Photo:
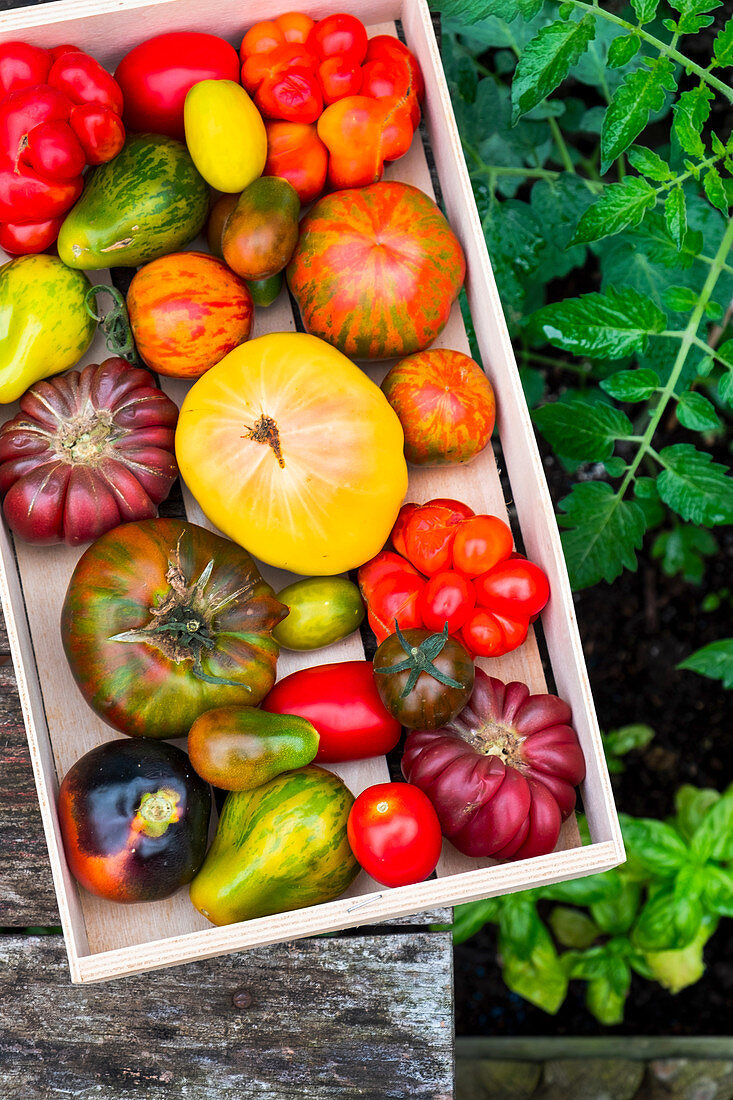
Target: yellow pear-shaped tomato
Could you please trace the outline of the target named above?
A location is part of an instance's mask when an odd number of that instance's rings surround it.
[[[194,384],[182,405],[176,436],[176,454],[182,476],[210,521],[264,562],[305,575],[332,575],[357,567],[379,551],[389,535],[407,487],[407,471],[403,453],[404,437],[399,421],[378,387],[349,359],[321,339],[301,333],[271,333],[234,349]]]

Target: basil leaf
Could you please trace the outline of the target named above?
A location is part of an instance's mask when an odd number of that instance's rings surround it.
[[[474,902],[456,906],[454,910],[453,933],[453,940],[456,944],[464,942],[479,931],[485,924],[497,921],[500,907],[500,899],[493,898],[482,901]]]
[[[664,467],[657,480],[660,498],[684,519],[695,523],[709,526],[733,522],[733,483],[725,467],[712,461],[711,455],[688,444],[676,444],[665,448],[660,452],[659,457]]]
[[[706,880],[703,892],[703,900],[708,909],[719,916],[733,917],[733,868],[722,868],[709,865],[706,869]]]
[[[709,808],[702,821],[693,834],[690,844],[690,850],[694,858],[700,861],[714,860],[718,862],[727,862],[733,860],[733,786],[724,795]]]
[[[613,898],[595,903],[589,908],[593,920],[601,931],[610,935],[622,935],[626,933],[633,923],[638,911],[641,898],[641,887],[637,882],[625,880],[620,893]]]
[[[675,830],[663,822],[653,819],[634,818],[621,814],[620,818],[625,845],[629,851],[640,864],[653,875],[664,878],[673,876],[688,860],[688,851],[683,840]]]
[[[540,921],[540,931],[534,948],[529,958],[522,958],[514,951],[511,941],[500,935],[499,950],[504,961],[503,980],[510,990],[551,1014],[555,1014],[563,1002],[567,993],[568,980],[565,968],[558,955],[549,933]]]
[[[632,940],[643,952],[650,952],[684,948],[693,940],[698,931],[703,918],[703,909],[700,901],[696,899],[675,898],[674,888],[672,884],[655,892],[646,903],[632,932]]]
[[[599,928],[591,918],[578,909],[562,906],[557,906],[552,909],[548,919],[551,928],[556,940],[564,947],[579,949],[586,948],[593,944],[599,935]]]
[[[674,823],[688,842],[701,823],[709,808],[722,798],[719,791],[709,788],[696,788],[688,783],[679,788],[675,797],[676,817]]]

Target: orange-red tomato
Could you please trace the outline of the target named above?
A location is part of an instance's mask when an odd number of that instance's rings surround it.
[[[148,366],[164,375],[179,377],[197,378],[250,336],[254,311],[252,297],[243,280],[231,271],[223,261],[204,253],[189,251],[170,254],[155,260],[141,268],[133,278],[128,292],[127,305],[131,325],[139,353]]]
[[[400,419],[405,435],[405,455],[409,463],[428,466],[451,465],[469,462],[487,446],[495,423],[496,405],[492,386],[482,369],[473,359],[463,353],[447,349],[430,349],[409,356],[398,363],[389,371],[382,383],[382,390]]]
[[[318,136],[316,124],[271,120],[265,122],[267,135],[268,151],[263,175],[278,176],[285,179],[294,187],[303,206],[311,202],[321,194],[325,186],[328,166],[328,152],[324,144]]]

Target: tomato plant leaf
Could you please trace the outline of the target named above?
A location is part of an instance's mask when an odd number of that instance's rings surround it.
[[[517,6],[521,15],[525,21],[529,21],[539,14],[543,6],[544,0],[517,0]]]
[[[657,482],[660,497],[668,507],[690,522],[709,526],[733,522],[733,481],[728,475],[726,467],[714,462],[710,454],[699,450],[689,444],[674,444],[663,449],[659,456],[664,468],[658,477]]]
[[[640,177],[627,176],[623,181],[608,185],[599,199],[585,211],[578,224],[575,234],[570,243],[573,245],[592,241],[621,232],[625,227],[638,225],[642,220],[647,210],[655,206],[657,199],[656,192],[646,180]]]
[[[733,65],[733,17],[731,17],[717,34],[713,44],[713,52],[716,64],[721,67],[725,67]]]
[[[664,213],[665,223],[670,236],[679,250],[682,246],[687,229],[686,210],[686,203],[684,191],[679,186],[670,190],[665,201]]]
[[[539,429],[558,454],[579,461],[602,461],[612,455],[617,438],[633,434],[632,424],[624,412],[610,405],[599,402],[591,404],[578,397],[567,400],[562,400],[544,405],[534,412],[533,418]]]
[[[714,93],[704,82],[682,93],[673,108],[673,129],[682,150],[687,153],[700,158],[705,156],[705,146],[701,136],[701,131],[710,113],[710,105],[714,98]]]
[[[729,406],[733,407],[733,371],[729,371],[728,373],[720,378],[718,385],[718,391],[721,401]]]
[[[643,67],[629,73],[613,95],[605,116],[601,133],[602,172],[606,173],[616,158],[628,148],[646,126],[651,112],[658,110],[664,105],[666,92],[675,90],[674,66],[667,57],[660,55],[650,68]]]
[[[640,173],[648,178],[657,182],[665,182],[673,178],[673,173],[668,163],[661,158],[656,152],[643,146],[633,145],[628,153],[629,163]]]
[[[685,581],[699,585],[704,574],[705,557],[715,554],[719,547],[714,537],[707,529],[679,523],[670,531],[661,532],[652,543],[651,552],[652,558],[660,561],[663,572],[668,576],[680,573]]]
[[[711,203],[725,215],[728,211],[729,205],[726,189],[724,186],[719,172],[715,166],[711,165],[707,171],[703,179],[703,186],[706,194]]]
[[[677,24],[677,29],[680,34],[686,34],[695,33],[704,27],[710,25],[714,19],[706,14],[723,4],[723,0],[669,0],[671,7],[680,12],[681,17]]]
[[[660,385],[659,377],[654,371],[648,368],[638,368],[634,370],[621,371],[600,381],[600,388],[616,400],[631,403],[639,402],[648,400]]]
[[[650,22],[654,17],[660,0],[631,0],[631,4],[641,25]]]
[[[650,298],[627,288],[618,289],[609,286],[604,293],[594,292],[543,307],[535,313],[531,320],[532,331],[545,337],[548,342],[575,354],[587,354],[600,359],[614,359],[645,350],[649,334],[663,331],[666,326],[666,317]]]
[[[517,0],[440,0],[433,6],[447,18],[457,17],[464,24],[472,24],[494,15],[511,22],[517,16],[519,8]]]
[[[714,405],[701,394],[694,391],[687,391],[680,396],[676,411],[679,422],[688,429],[701,432],[721,429],[723,425],[715,410]]]
[[[733,638],[729,638],[710,643],[695,652],[675,667],[680,670],[692,671],[713,679],[720,679],[724,688],[733,689]]]
[[[696,307],[698,300],[698,296],[692,288],[674,285],[666,288],[663,297],[665,306],[669,309],[678,312],[688,312]]]
[[[597,583],[602,579],[610,583],[626,568],[634,572],[637,567],[635,551],[641,547],[646,526],[644,514],[638,503],[621,500],[607,483],[594,481],[575,484],[569,496],[560,501],[559,506],[565,514],[557,516],[559,525],[570,529],[562,532],[562,541],[572,586],[577,590]]]
[[[620,35],[614,38],[609,46],[607,57],[607,63],[610,68],[620,68],[627,64],[639,51],[641,44],[641,39],[636,35],[632,34],[630,35]]]
[[[559,20],[541,29],[538,35],[524,48],[515,71],[512,87],[513,117],[514,122],[539,103],[558,86],[567,75],[571,65],[575,63],[585,50],[595,34],[595,20],[589,13],[578,22]]]

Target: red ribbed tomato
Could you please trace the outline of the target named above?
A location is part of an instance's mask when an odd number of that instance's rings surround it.
[[[110,358],[101,363],[35,383],[20,399],[20,412],[0,428],[0,493],[4,494],[4,511],[9,527],[24,540],[37,544],[65,541],[73,546],[94,539],[122,522],[152,517],[170,490],[178,472],[174,454],[174,429],[179,415],[175,404],[155,385],[148,371],[133,368],[122,358]]]
[[[307,331],[326,340],[351,358],[372,360],[406,355],[426,348],[444,328],[465,276],[465,261],[461,245],[437,205],[419,189],[401,182],[380,182],[362,188],[339,191],[321,198],[301,221],[299,241],[287,270],[287,280],[298,304]]]
[[[127,305],[131,325],[139,354],[148,366],[164,375],[189,378],[197,378],[250,336],[254,307],[251,295],[244,281],[220,259],[202,252],[185,251],[166,255],[147,264],[136,273],[129,287]]]
[[[442,728],[433,731],[415,730],[408,735],[402,762],[403,775],[428,795],[438,815],[443,833],[464,855],[489,856],[499,860],[530,858],[553,851],[562,825],[576,804],[575,786],[585,777],[585,764],[578,738],[571,725],[571,708],[562,700],[550,694],[531,695],[527,686],[519,682],[506,684],[476,668],[474,690],[465,708]]]

